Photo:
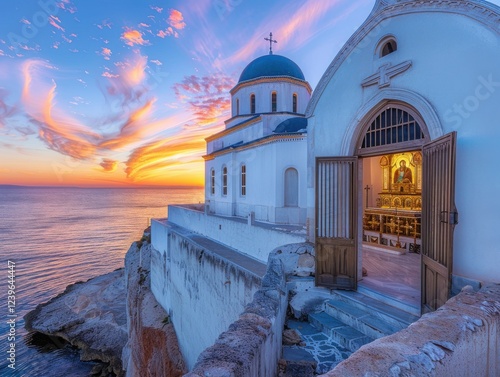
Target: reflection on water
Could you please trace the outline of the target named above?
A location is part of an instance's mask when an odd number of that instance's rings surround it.
[[[203,189],[104,189],[0,187],[0,266],[4,276],[0,280],[0,339],[2,355],[0,359],[0,376],[48,377],[88,376],[94,363],[80,363],[78,352],[54,339],[44,343],[48,339],[27,334],[22,317],[41,303],[64,291],[67,285],[109,272],[123,266],[124,255],[131,243],[141,237],[143,229],[149,225],[150,219],[166,217],[166,204],[196,203],[203,201]],[[8,349],[7,335],[9,328],[7,321],[7,260],[15,261],[16,267],[16,371],[11,370],[5,357]]]

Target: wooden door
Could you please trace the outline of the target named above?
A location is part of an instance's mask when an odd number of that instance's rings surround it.
[[[333,158],[318,158],[316,162],[316,276],[316,285],[328,287],[334,289],[346,289],[355,290],[357,286],[357,239],[356,235],[357,195],[357,157],[335,157]]]
[[[455,167],[456,131],[427,144],[423,148],[423,196],[422,219],[422,312],[435,310],[446,302],[450,296],[451,290],[451,280],[453,253],[453,230],[458,221],[458,214],[454,203],[455,181]]]

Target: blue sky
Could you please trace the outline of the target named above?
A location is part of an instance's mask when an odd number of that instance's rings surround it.
[[[223,0],[150,1],[4,0],[0,26],[0,184],[113,186],[118,185],[203,185],[204,138],[222,129],[229,112],[229,93],[243,69],[251,60],[268,53],[269,45],[264,39],[272,31],[278,43],[274,45],[275,53],[289,57],[299,65],[313,89],[338,51],[369,14],[375,0],[277,0],[273,1]]]

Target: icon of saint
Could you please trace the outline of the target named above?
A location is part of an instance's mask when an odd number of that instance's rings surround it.
[[[400,163],[400,167],[395,171],[394,176],[394,183],[412,183],[412,173],[411,169],[406,166],[406,161],[401,159]]]

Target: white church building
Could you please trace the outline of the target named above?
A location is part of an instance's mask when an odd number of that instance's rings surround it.
[[[207,138],[207,153],[204,157],[205,161],[205,194],[208,213],[226,216],[252,217],[256,220],[281,224],[305,224],[306,216],[307,121],[304,114],[311,95],[312,90],[300,68],[288,58],[273,54],[271,50],[269,55],[261,56],[250,63],[243,71],[236,86],[231,91],[231,118],[225,121],[225,130]]]
[[[227,277],[228,271],[219,274],[215,262],[204,265],[209,247],[227,248],[265,265],[270,252],[280,245],[307,242],[315,246],[315,285],[329,288],[363,292],[392,285],[411,285],[408,311],[416,315],[437,309],[467,284],[477,289],[487,283],[500,283],[500,249],[497,237],[500,227],[500,175],[496,173],[496,152],[500,137],[500,7],[483,0],[376,0],[373,10],[332,61],[313,92],[299,66],[286,57],[270,53],[249,62],[231,93],[231,115],[222,131],[207,138],[204,208],[169,206],[167,219],[152,222],[153,256],[151,266],[152,291],[160,304],[170,313],[190,367],[205,346],[212,344],[228,323],[223,323],[210,334],[204,334],[204,319],[215,313],[221,299],[231,324],[252,297],[252,288]],[[373,265],[368,265],[372,254],[384,255],[382,280],[375,282]],[[413,277],[411,283],[398,272],[404,264]],[[238,295],[238,305],[225,302]],[[203,335],[197,345],[187,341]],[[390,290],[382,292],[385,296],[394,295]]]

